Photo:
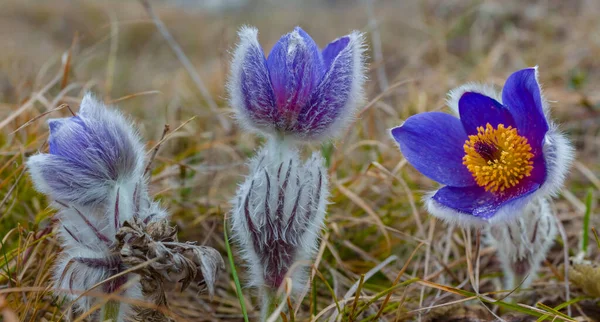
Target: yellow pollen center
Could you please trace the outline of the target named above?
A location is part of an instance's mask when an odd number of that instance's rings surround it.
[[[463,163],[471,173],[479,186],[484,187],[486,191],[490,191],[494,193],[498,192],[502,193],[508,188],[513,187],[519,183],[524,177],[530,176],[533,169],[533,165],[531,147],[526,138],[518,135],[517,130],[510,126],[506,128],[500,123],[496,129],[488,123],[485,127],[481,126],[477,128],[477,134],[469,136],[463,147],[465,152],[463,159]]]

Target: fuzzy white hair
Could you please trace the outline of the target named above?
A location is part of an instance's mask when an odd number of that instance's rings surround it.
[[[328,193],[327,174],[322,157],[316,152],[306,163],[301,161],[297,150],[292,148],[270,149],[266,146],[250,162],[251,171],[245,182],[239,187],[236,198],[232,202],[232,226],[233,236],[238,244],[249,271],[249,285],[254,287],[275,289],[280,286],[284,276],[290,276],[293,282],[293,290],[300,290],[307,277],[306,267],[318,248],[318,242],[324,223]],[[294,264],[294,272],[289,271]]]
[[[242,73],[245,68],[249,68],[244,63],[247,55],[251,49],[258,49],[262,52],[260,44],[258,41],[258,29],[250,26],[242,26],[238,32],[239,41],[233,53],[231,63],[230,74],[228,78],[227,87],[229,95],[229,102],[231,107],[235,109],[235,117],[239,124],[249,131],[259,131],[255,126],[248,111],[243,107],[246,105],[242,88]],[[270,85],[270,79],[268,74],[263,75],[265,81]]]
[[[543,198],[534,200],[521,212],[516,220],[509,224],[492,225],[486,228],[487,243],[496,248],[503,269],[506,289],[511,289],[519,285],[523,288],[527,288],[535,278],[541,263],[545,258],[548,251],[552,245],[557,234],[556,222],[550,206],[548,200]]]

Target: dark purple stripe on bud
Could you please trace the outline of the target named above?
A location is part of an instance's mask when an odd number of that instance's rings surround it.
[[[290,230],[290,228],[295,222],[296,215],[298,211],[299,204],[302,194],[305,185],[301,185],[299,189],[293,208],[290,216],[286,225],[284,229],[283,235],[286,239],[290,239],[292,234]]]
[[[537,233],[539,222],[541,218],[538,218],[535,223],[533,232],[531,241],[532,245],[535,241],[537,236]]]
[[[72,238],[78,243],[82,244],[80,240],[68,229],[68,227],[63,225],[63,227],[65,230],[70,236]]]
[[[111,241],[96,228],[76,207],[72,207],[80,217],[86,224],[94,233],[98,239],[104,242],[108,245],[110,245]]]
[[[77,262],[85,265],[91,268],[101,269],[105,269],[113,271],[118,271],[122,263],[119,255],[112,255],[105,258],[96,258],[78,257],[74,257],[73,260]]]
[[[279,188],[278,199],[278,204],[275,215],[277,236],[280,236],[280,238],[283,238],[282,232],[283,230],[283,222],[282,224],[284,214],[285,198],[285,194],[287,190],[288,183],[292,168],[293,164],[293,159],[290,159],[287,170],[286,175],[281,187]],[[280,166],[279,171],[281,170],[283,163]],[[279,172],[278,176],[279,178]]]
[[[256,253],[260,253],[260,233],[254,224],[251,217],[250,213],[249,204],[254,185],[254,181],[252,181],[244,202],[244,213],[248,227],[252,237],[253,246]]]
[[[120,186],[117,190],[115,206],[114,213],[114,222],[115,232],[116,230],[117,232],[120,227],[120,215],[119,210]]]
[[[266,190],[264,204],[265,212],[264,216],[266,221],[266,237],[267,235],[266,242],[272,240],[275,235],[275,229],[272,220],[271,212],[270,207],[270,178],[268,173],[266,169],[264,170],[266,181]]]

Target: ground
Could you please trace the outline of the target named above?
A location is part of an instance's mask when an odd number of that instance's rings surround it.
[[[23,164],[28,156],[47,149],[47,118],[71,115],[63,103],[76,110],[84,92],[90,90],[134,118],[150,149],[159,140],[165,124],[170,124],[171,132],[155,160],[151,183],[152,192],[170,212],[180,238],[215,247],[227,258],[222,226],[237,186],[247,172],[246,161],[263,142],[258,136],[244,133],[234,121],[226,99],[225,83],[238,28],[243,25],[257,26],[261,43],[267,53],[280,36],[299,24],[322,46],[354,29],[366,32],[370,65],[364,109],[345,136],[328,144],[305,146],[305,153],[322,148],[329,164],[331,195],[322,247],[315,261],[318,270],[310,294],[304,298],[294,318],[303,321],[332,314],[348,289],[374,267],[377,273],[363,283],[356,311],[347,308],[344,320],[369,320],[379,313],[387,321],[490,321],[499,316],[508,321],[551,320],[599,320],[600,279],[593,278],[600,251],[590,227],[600,227],[597,204],[600,193],[600,90],[600,1],[568,1],[332,1],[311,3],[251,1],[248,7],[206,11],[197,8],[172,6],[166,1],[152,3],[159,18],[165,23],[207,88],[210,100],[204,95],[138,1],[30,1],[4,0],[0,5],[0,234],[0,311],[9,322],[13,313],[19,321],[57,321],[65,318],[69,305],[52,296],[50,270],[60,251],[47,198],[35,191]],[[469,81],[488,82],[500,87],[511,72],[536,64],[552,116],[576,147],[576,160],[563,190],[552,204],[566,237],[558,237],[531,288],[505,299],[502,284],[502,272],[493,248],[482,243],[477,267],[472,253],[478,233],[454,228],[429,216],[420,201],[423,194],[437,186],[406,163],[387,131],[415,113],[436,110],[448,111],[445,102],[447,91]],[[169,293],[171,317],[178,321],[241,321],[242,313],[229,267],[220,276],[213,299],[196,287]],[[570,266],[570,279],[565,280],[565,248],[570,258],[581,253],[584,236],[588,236],[587,267]],[[250,320],[258,318],[259,305],[254,290],[243,288]],[[234,250],[236,269],[244,282],[244,264]],[[479,296],[473,293],[473,267],[478,273]],[[356,314],[374,295],[379,295],[360,315]],[[399,274],[404,285],[390,290]],[[587,212],[591,215],[589,227],[583,223]]]

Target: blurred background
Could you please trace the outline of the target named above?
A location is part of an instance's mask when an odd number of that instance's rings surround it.
[[[83,93],[89,90],[133,117],[151,148],[160,138],[166,123],[172,131],[155,160],[151,186],[153,192],[171,212],[182,240],[193,240],[224,250],[223,220],[234,192],[246,173],[245,161],[262,142],[257,136],[243,134],[232,118],[225,91],[231,53],[237,41],[237,30],[244,24],[259,28],[259,39],[267,55],[280,36],[300,25],[321,46],[356,29],[366,33],[370,65],[366,109],[343,139],[320,146],[306,146],[306,151],[321,149],[326,155],[330,168],[332,194],[323,254],[318,266],[339,297],[364,273],[392,254],[400,258],[369,281],[363,292],[370,296],[387,287],[421,240],[433,242],[418,250],[407,271],[407,276],[429,277],[435,283],[457,285],[467,277],[461,233],[431,219],[423,209],[419,198],[436,185],[408,166],[386,131],[417,112],[444,110],[447,91],[468,81],[486,82],[501,86],[511,72],[538,64],[544,92],[556,121],[577,147],[577,159],[564,191],[554,205],[568,236],[556,243],[531,294],[521,302],[532,306],[539,300],[551,306],[566,301],[560,273],[564,245],[575,255],[581,242],[582,223],[589,191],[593,226],[600,227],[596,206],[600,188],[600,18],[600,0],[483,1],[293,0],[151,0],[152,9],[190,61],[192,67],[183,65],[140,1],[0,0],[0,241],[1,269],[16,273],[13,287],[49,287],[50,268],[58,252],[52,229],[52,213],[44,197],[35,192],[22,164],[28,155],[47,149],[47,118],[71,115],[63,102],[76,112]],[[418,309],[463,298],[459,295],[417,286],[407,289],[404,305],[397,300],[383,315],[385,319],[442,321],[450,316],[493,319],[481,304],[448,306],[425,310]],[[217,297],[213,301],[193,288],[183,293],[173,292],[171,309],[184,321],[240,321],[240,311],[229,269],[221,275]],[[0,296],[22,321],[54,321],[60,316],[61,304],[47,291],[2,294],[0,287]],[[481,257],[482,290],[500,289],[500,267],[491,250]],[[298,318],[302,320],[334,303],[332,293],[319,281],[312,301],[307,297]],[[599,317],[598,308],[581,302],[577,316]],[[255,300],[248,289],[249,313],[256,317]],[[501,315],[519,317],[519,313],[491,308]],[[598,260],[599,251],[593,244],[590,258]],[[6,275],[0,275],[0,286],[6,283]],[[580,286],[572,281],[573,293]]]

